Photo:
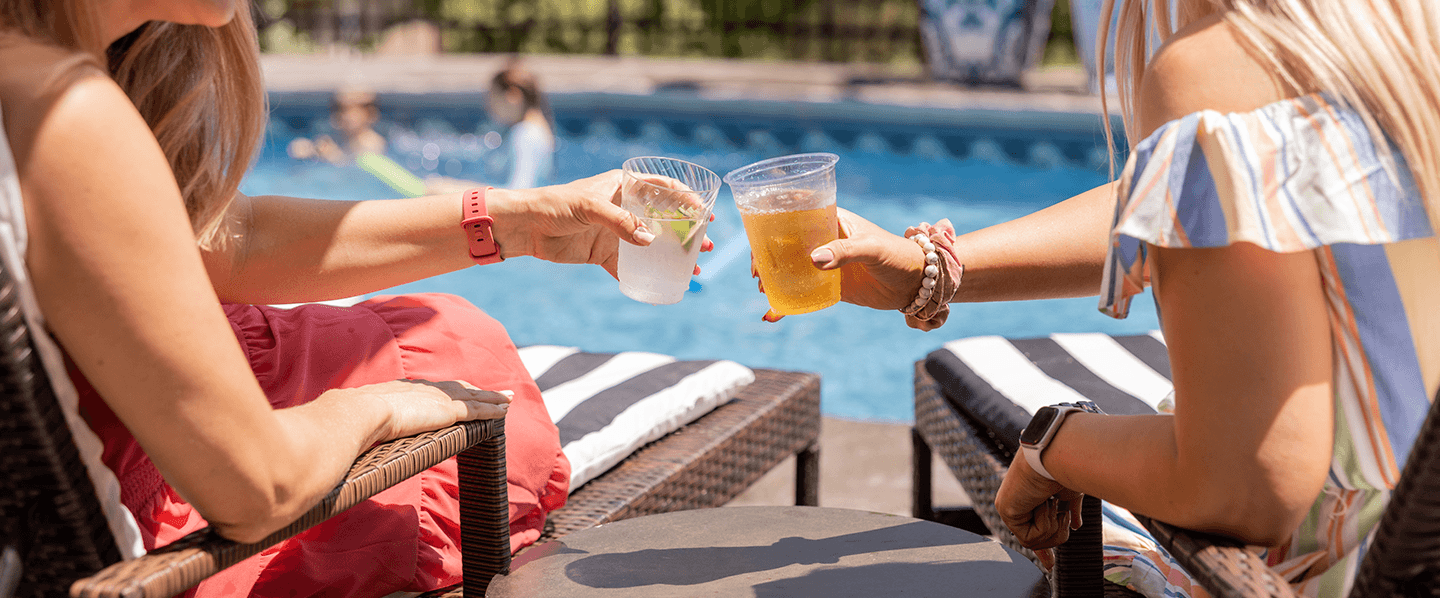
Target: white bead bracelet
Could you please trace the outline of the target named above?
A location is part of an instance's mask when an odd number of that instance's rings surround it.
[[[918,233],[909,238],[918,244],[924,253],[925,266],[923,270],[923,278],[916,299],[912,302],[911,311],[917,311],[925,306],[933,296],[938,280],[940,270],[939,265],[940,257],[936,251],[936,245],[923,233]]]

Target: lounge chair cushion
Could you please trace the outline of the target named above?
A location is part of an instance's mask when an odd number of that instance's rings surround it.
[[[1171,392],[1170,370],[1162,336],[1157,331],[1146,335],[1114,336],[1099,333],[1057,334],[1042,338],[1012,339],[996,336],[973,337],[951,341],[925,358],[925,368],[940,385],[949,401],[990,433],[999,447],[1012,452],[1018,447],[1019,434],[1039,407],[1078,400],[1094,400],[1107,414],[1154,414]]]
[[[558,425],[562,449],[571,463],[571,492],[618,463],[641,446],[658,439],[713,410],[755,379],[753,371],[732,361],[718,360],[681,361],[671,356],[647,352],[587,353],[573,347],[539,345],[520,348],[521,359],[538,385],[553,420]]]

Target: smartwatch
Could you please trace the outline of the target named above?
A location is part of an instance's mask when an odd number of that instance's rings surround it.
[[[499,246],[493,235],[493,218],[488,215],[485,200],[486,193],[492,188],[490,187],[467,190],[462,196],[462,216],[461,227],[467,232],[469,253],[475,263],[481,265],[497,263],[503,260]]]
[[[1052,439],[1067,416],[1075,412],[1103,413],[1096,404],[1090,401],[1079,401],[1072,403],[1061,403],[1056,405],[1041,407],[1020,435],[1020,446],[1026,460],[1032,469],[1042,476],[1053,481],[1054,479],[1044,467],[1041,461],[1041,455]]]

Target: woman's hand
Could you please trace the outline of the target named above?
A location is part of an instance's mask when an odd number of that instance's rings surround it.
[[[1081,524],[1081,501],[1082,495],[1036,473],[1022,454],[1017,453],[1004,478],[995,500],[998,514],[1020,544],[1035,551],[1043,562],[1053,565],[1054,555],[1049,549],[1068,540],[1070,530],[1079,528]]]
[[[383,442],[449,426],[465,421],[503,418],[506,414],[514,392],[481,390],[464,381],[450,381],[434,382],[423,380],[407,379],[368,385],[350,389],[333,390],[326,393],[338,393],[351,400],[373,399],[389,407],[389,415],[386,424],[381,426],[376,442]]]
[[[611,171],[567,184],[525,190],[491,190],[496,197],[490,211],[495,218],[495,235],[505,258],[527,255],[558,263],[586,263],[600,265],[614,277],[620,240],[639,246],[648,245],[655,237],[635,216],[619,207],[622,170]],[[702,241],[702,252],[714,249],[708,238]]]
[[[842,301],[881,310],[899,309],[909,304],[917,295],[923,276],[924,254],[915,242],[888,232],[865,219],[847,210],[837,208],[839,231],[839,238],[812,251],[811,260],[818,269],[825,270],[842,269]],[[782,316],[767,312],[766,321],[778,321]],[[756,274],[752,263],[752,277]]]

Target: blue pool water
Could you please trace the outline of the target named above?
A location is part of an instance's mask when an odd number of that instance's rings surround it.
[[[1098,116],[880,108],[851,103],[708,102],[691,97],[575,95],[553,97],[559,135],[554,180],[566,181],[618,167],[628,156],[661,155],[694,161],[722,174],[759,159],[801,151],[837,152],[838,204],[896,232],[915,222],[949,217],[962,233],[1021,216],[1105,182],[1104,144]],[[822,375],[822,406],[828,416],[897,421],[912,420],[912,363],[951,339],[979,335],[1036,336],[1059,332],[1139,333],[1158,327],[1151,302],[1139,299],[1127,321],[1101,316],[1094,298],[954,306],[947,325],[929,334],[909,329],[898,312],[880,312],[845,304],[771,324],[760,321],[767,305],[749,275],[748,248],[728,187],[722,191],[709,232],[718,250],[701,256],[700,289],[673,306],[650,306],[623,297],[612,278],[598,267],[558,265],[527,258],[470,269],[400,287],[394,291],[438,291],[462,295],[504,323],[517,344],[560,344],[596,352],[655,351],[686,358],[725,358],[756,367],[816,371]],[[382,130],[391,136],[391,156],[414,171],[490,181],[505,180],[504,152],[496,148],[477,95],[381,96]],[[284,146],[297,135],[313,135],[326,129],[326,96],[314,94],[275,95],[266,150],[242,186],[243,192],[341,199],[391,198],[395,192],[357,169],[297,162],[285,157]]]

